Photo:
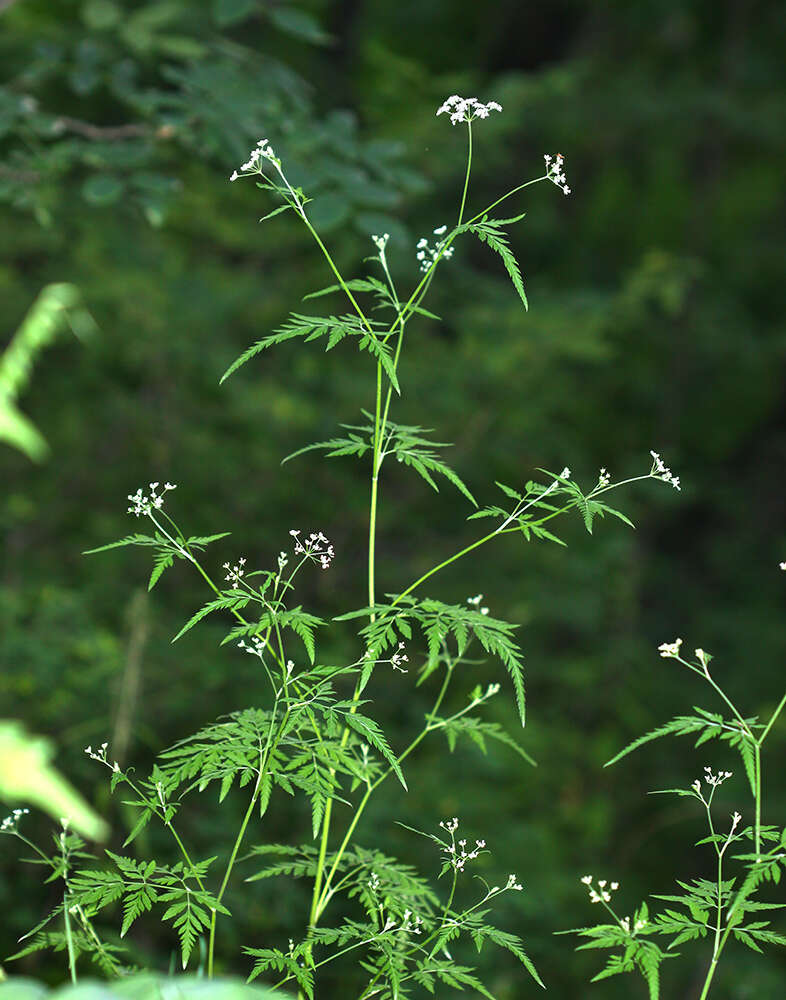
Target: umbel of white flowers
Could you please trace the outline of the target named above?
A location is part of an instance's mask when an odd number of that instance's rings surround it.
[[[611,901],[611,893],[615,891],[619,888],[619,883],[615,881],[609,882],[606,879],[597,881],[597,891],[593,886],[593,875],[584,875],[580,881],[587,886],[590,900],[592,903],[607,902]]]
[[[502,106],[494,101],[483,104],[473,97],[463,98],[454,94],[447,98],[437,111],[437,116],[444,113],[449,115],[451,124],[455,125],[462,122],[470,122],[477,118],[486,119],[491,110],[502,112]]]
[[[664,481],[671,484],[675,489],[680,490],[680,481],[679,477],[674,476],[670,469],[666,466],[661,457],[657,452],[650,450],[653,461],[651,471],[651,475]]]
[[[20,820],[23,815],[29,814],[29,809],[25,808],[17,808],[0,823],[0,832],[16,832]]]
[[[258,140],[257,147],[250,152],[248,160],[240,166],[240,172],[234,171],[230,177],[230,181],[236,181],[241,174],[258,173],[260,169],[262,159],[266,159],[280,166],[280,161],[276,156],[274,151],[266,138]]]
[[[453,256],[454,246],[445,247],[446,240],[436,240],[434,247],[431,246],[427,237],[421,237],[416,246],[416,256],[421,272],[427,273],[435,261],[439,258],[446,260]],[[448,226],[443,225],[433,230],[433,234],[439,237],[445,235]]]
[[[562,189],[565,195],[570,194],[571,190],[566,181],[566,177],[563,170],[564,158],[563,154],[557,153],[555,158],[548,154],[544,154],[544,158],[546,165],[546,176],[550,181]]]
[[[311,532],[306,539],[300,540],[301,529],[292,529],[289,533],[295,541],[294,554],[299,555],[304,555],[315,562],[319,562],[323,570],[328,569],[335,554],[333,546],[322,532]]]
[[[143,514],[148,515],[155,509],[162,509],[164,502],[164,495],[169,491],[174,490],[176,486],[168,482],[164,486],[162,492],[158,495],[157,490],[159,486],[159,482],[150,482],[149,487],[150,492],[149,495],[143,493],[143,489],[139,487],[135,494],[126,497],[133,504],[127,510],[128,513],[133,513],[137,517]]]

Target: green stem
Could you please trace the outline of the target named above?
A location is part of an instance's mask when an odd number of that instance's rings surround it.
[[[317,870],[312,897],[312,902],[309,920],[309,927],[314,927],[318,921],[321,914],[320,907],[320,902],[322,891],[322,880],[324,873],[332,808],[332,797],[327,802],[325,808]]]
[[[382,435],[381,418],[381,400],[382,366],[378,361],[377,367],[374,434],[369,523],[368,546],[367,595],[369,608],[375,605],[375,554],[376,520],[378,497],[378,481]],[[322,823],[322,829],[319,853],[309,916],[309,927],[315,926],[319,919],[322,887],[332,814],[332,797],[326,803]],[[356,712],[361,685],[356,684],[352,699],[351,712]],[[349,727],[345,727],[341,741],[342,749],[346,744],[350,732]],[[374,621],[374,615],[372,611],[370,618]]]
[[[786,693],[784,693],[783,697],[758,740],[760,747],[763,743],[772,727],[786,705]]]
[[[495,530],[484,536],[455,553],[435,566],[420,577],[395,598],[393,605],[397,604],[402,598],[406,596],[439,571],[485,543],[501,533],[499,529]]]
[[[468,122],[468,153],[465,179],[460,208],[457,225],[461,227],[463,217],[467,194],[471,168],[472,160],[472,127],[471,122]]]
[[[745,721],[741,714],[725,693],[709,674],[706,670],[704,675],[708,682],[727,705],[730,708],[747,735],[755,742],[754,735]]]
[[[718,851],[717,879],[717,909],[715,937],[713,951],[713,959],[719,954],[722,917],[722,876],[723,852]]]
[[[260,792],[272,743],[273,726],[277,704],[275,704],[265,746],[260,752],[259,769],[258,776],[252,796],[234,844],[216,900],[220,904],[227,888],[237,855]],[[215,935],[217,912],[214,908],[211,913],[211,919],[208,956],[208,979],[213,977]],[[278,738],[283,733],[290,713],[288,708],[278,728]]]
[[[758,857],[760,852],[761,836],[761,745],[759,741],[754,744],[754,769],[755,789],[754,793],[755,797],[755,852]]]
[[[238,852],[241,843],[257,800],[263,772],[261,770],[250,802],[234,844],[219,892],[216,899],[219,904],[225,892]],[[217,910],[212,908],[211,915],[208,956],[208,979],[213,977],[215,941]]]
[[[318,920],[325,908],[329,900],[329,894],[334,876],[362,814],[372,794],[393,772],[393,768],[389,767],[377,780],[370,785],[356,808],[353,818],[338,849],[325,881],[314,916]],[[441,727],[428,723],[420,733],[411,742],[398,758],[397,762],[401,764],[432,730]],[[438,695],[428,717],[433,718],[438,710],[445,696],[452,674],[452,668],[448,668]]]
[[[63,906],[64,918],[64,927],[67,944],[68,956],[68,961],[70,977],[73,984],[77,984],[77,978],[75,960],[75,956],[72,933],[70,923],[68,895],[67,890],[64,894]]]
[[[480,219],[498,205],[520,191],[531,185],[548,179],[548,175],[543,175],[534,179],[519,185],[487,206],[468,221],[467,225],[471,224]]]

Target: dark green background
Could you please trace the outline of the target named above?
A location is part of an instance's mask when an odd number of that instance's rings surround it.
[[[80,553],[135,529],[124,498],[149,479],[177,482],[170,509],[188,533],[234,532],[208,555],[209,567],[244,553],[252,565],[270,566],[292,527],[324,531],[337,546],[333,569],[310,577],[302,597],[325,617],[363,604],[368,471],[357,462],[306,457],[280,467],[282,456],[357,419],[373,398],[373,368],[349,347],[283,346],[256,360],[219,388],[218,377],[238,354],[330,278],[315,246],[289,215],[255,224],[273,205],[264,193],[226,180],[261,135],[268,137],[314,201],[313,217],[348,274],[360,274],[370,232],[390,231],[389,258],[402,287],[413,282],[416,239],[454,216],[463,177],[464,133],[433,111],[453,91],[498,100],[505,112],[479,124],[470,208],[541,172],[543,152],[564,152],[571,197],[545,183],[526,192],[515,205],[528,214],[513,236],[532,306],[525,315],[495,256],[465,241],[439,275],[429,304],[444,320],[413,322],[400,372],[404,392],[392,417],[435,428],[437,439],[456,442],[449,460],[483,502],[496,502],[494,479],[521,484],[537,466],[569,467],[586,484],[605,466],[617,477],[643,471],[654,447],[682,478],[682,493],[648,482],[619,498],[638,530],[603,522],[589,538],[578,521],[563,528],[570,548],[500,544],[484,548],[431,582],[430,595],[453,603],[482,590],[495,615],[521,623],[530,709],[523,742],[541,765],[533,771],[496,749],[487,757],[432,742],[409,764],[410,795],[390,786],[360,828],[360,837],[433,871],[436,858],[393,824],[396,819],[426,828],[455,813],[468,836],[488,839],[488,877],[517,872],[527,891],[506,903],[505,924],[522,935],[553,996],[644,997],[632,978],[585,986],[600,963],[551,933],[595,918],[578,878],[586,872],[621,880],[620,911],[711,868],[700,818],[689,803],[645,794],[653,789],[689,784],[707,763],[737,771],[718,796],[721,811],[751,813],[739,764],[722,747],[654,744],[609,771],[601,766],[627,740],[696,704],[719,708],[711,693],[655,649],[677,635],[716,654],[716,674],[746,714],[767,713],[782,695],[785,411],[784,381],[784,5],[751,2],[521,3],[218,0],[214,3],[16,0],[0,10],[0,289],[3,329],[9,337],[44,283],[67,280],[79,286],[101,332],[84,348],[64,337],[40,359],[22,407],[46,435],[54,455],[39,467],[5,448],[0,455],[3,560],[0,581],[0,711],[57,740],[60,768],[112,817],[117,847],[129,822],[81,748],[122,737],[123,680],[138,661],[140,686],[123,760],[145,770],[156,751],[222,713],[255,703],[263,689],[249,659],[219,648],[221,624],[203,625],[173,647],[168,640],[205,597],[197,579],[178,566],[145,598],[148,565],[131,549],[88,558]],[[394,591],[477,535],[465,502],[448,487],[438,496],[400,466],[383,470],[378,560],[379,591]],[[247,972],[238,945],[284,944],[305,922],[306,888],[259,882],[229,895],[240,922],[225,926],[219,944],[227,972]],[[0,946],[4,955],[54,900],[11,850],[2,858]],[[730,946],[714,994],[720,1000],[781,996],[786,965]],[[371,693],[394,746],[414,733],[430,696],[408,677],[378,673]],[[219,808],[210,795],[183,808],[183,831],[201,857],[226,850],[226,830],[245,807],[240,795]],[[664,968],[664,996],[696,997],[709,951],[704,941]],[[252,840],[307,839],[307,817],[278,798]],[[783,823],[786,807],[782,734],[768,744],[765,820]],[[488,986],[503,1000],[537,992],[511,962],[484,957]],[[134,937],[135,958],[166,969],[172,945],[150,922]],[[355,655],[351,631],[326,634],[321,658]],[[19,970],[58,981],[64,963],[43,957]],[[515,712],[498,699],[490,714],[515,729]],[[324,994],[339,998],[352,980],[337,978]],[[481,680],[502,679],[496,664],[475,671]],[[153,832],[138,849],[169,849]]]

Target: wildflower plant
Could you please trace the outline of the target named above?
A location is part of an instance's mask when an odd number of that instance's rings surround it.
[[[604,968],[592,981],[638,970],[645,979],[651,1000],[660,998],[660,966],[664,960],[678,957],[677,946],[705,938],[711,946],[698,1000],[708,999],[722,954],[730,938],[756,952],[762,952],[762,945],[786,945],[786,936],[771,929],[769,921],[760,917],[785,905],[755,898],[765,883],[779,884],[786,861],[786,828],[763,824],[762,747],[786,705],[786,692],[765,724],[755,716],[744,717],[711,671],[712,654],[698,647],[691,658],[682,653],[682,638],[658,646],[660,657],[674,660],[706,682],[724,705],[723,713],[695,707],[692,715],[681,715],[633,741],[606,763],[608,767],[638,748],[664,736],[693,736],[697,747],[716,739],[740,756],[752,802],[752,821],[745,825],[742,812],[735,809],[719,820],[712,809],[718,790],[733,776],[730,770],[713,771],[710,765],[686,788],[672,788],[657,792],[695,800],[706,821],[707,833],[695,846],[710,846],[714,854],[715,877],[676,881],[682,892],[677,895],[653,895],[655,899],[672,905],[651,917],[646,903],[642,903],[631,918],[620,919],[610,906],[604,881],[594,888],[591,875],[580,879],[589,887],[590,903],[602,903],[615,922],[565,930],[588,940],[578,948],[608,949],[613,952]],[[653,451],[653,471],[679,490],[679,482]],[[662,936],[672,938],[665,951],[648,938]]]
[[[189,535],[176,520],[174,484],[153,482],[129,494],[129,512],[147,528],[91,552],[136,545],[151,550],[150,590],[175,563],[184,563],[204,581],[209,598],[176,633],[174,642],[211,615],[227,620],[225,663],[240,651],[258,659],[260,684],[252,706],[208,724],[161,753],[147,778],[115,761],[108,743],[85,753],[106,771],[112,792],[121,789],[136,818],[121,849],[92,860],[73,834],[62,834],[54,859],[38,852],[63,885],[63,901],[33,932],[25,951],[64,947],[73,980],[80,955],[88,952],[108,975],[121,974],[122,965],[97,929],[120,911],[120,937],[132,931],[135,921],[153,909],[178,936],[183,968],[202,950],[206,976],[242,957],[217,952],[216,924],[231,919],[231,898],[241,890],[237,868],[243,862],[246,883],[287,877],[306,881],[311,899],[297,940],[260,941],[246,928],[249,979],[263,976],[274,989],[295,990],[311,1000],[320,993],[321,969],[351,955],[365,981],[357,1000],[469,989],[492,996],[464,956],[488,944],[512,953],[534,984],[544,984],[521,938],[495,925],[493,911],[500,895],[524,891],[517,874],[484,878],[494,867],[484,837],[458,835],[458,818],[423,823],[440,834],[405,828],[437,846],[423,873],[363,843],[363,823],[378,787],[394,779],[407,791],[409,759],[424,740],[441,733],[450,751],[463,739],[484,750],[494,740],[531,764],[527,749],[503,727],[484,718],[485,707],[504,690],[499,681],[482,686],[466,679],[479,649],[500,663],[522,727],[526,711],[523,662],[514,624],[492,614],[481,593],[454,603],[423,591],[442,569],[489,543],[513,541],[563,543],[557,532],[562,516],[576,513],[590,534],[599,518],[629,519],[607,502],[610,492],[636,481],[653,480],[679,485],[658,456],[639,476],[615,481],[604,467],[593,484],[582,488],[566,466],[558,474],[542,469],[525,484],[498,484],[499,500],[480,505],[426,429],[392,419],[401,386],[403,353],[410,321],[437,320],[423,303],[436,274],[466,237],[475,237],[497,254],[524,306],[528,306],[521,269],[511,248],[509,228],[525,216],[499,217],[499,206],[542,180],[557,184],[568,195],[563,156],[546,157],[546,172],[511,189],[477,211],[468,209],[475,123],[502,111],[500,104],[452,95],[437,112],[468,131],[466,170],[455,223],[441,225],[414,249],[391,246],[388,234],[371,235],[370,273],[345,278],[309,217],[307,192],[289,182],[284,158],[263,138],[229,180],[248,180],[278,201],[265,218],[290,210],[307,227],[334,280],[306,297],[309,302],[333,296],[342,303],[326,315],[294,311],[278,329],[260,339],[227,368],[222,382],[258,355],[287,340],[324,341],[326,351],[353,342],[375,372],[375,391],[360,423],[342,424],[337,436],[305,446],[289,458],[311,451],[360,459],[369,472],[369,511],[364,605],[334,619],[357,626],[357,647],[344,664],[326,664],[319,655],[319,636],[330,624],[297,601],[301,573],[329,571],[342,554],[330,540],[332,530],[293,528],[269,568],[254,568],[243,554],[218,557],[212,571],[204,552],[229,534]],[[393,459],[410,468],[434,490],[447,481],[487,526],[484,532],[412,581],[378,580],[375,556],[384,464]],[[210,790],[244,797],[246,812],[218,858],[196,858],[179,831],[179,816],[192,795]],[[431,707],[416,731],[386,734],[373,716],[375,671],[389,670],[432,691]],[[265,840],[265,816],[281,792],[309,800],[310,823],[301,840],[279,845]],[[135,856],[142,832],[151,822],[161,825],[178,857],[172,864]],[[24,839],[17,816],[1,831]],[[445,890],[436,891],[429,876],[436,868]]]

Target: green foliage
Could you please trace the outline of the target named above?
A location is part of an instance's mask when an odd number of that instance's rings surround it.
[[[250,359],[270,347],[295,338],[304,338],[306,342],[323,337],[327,337],[326,351],[330,351],[347,336],[356,337],[359,352],[367,351],[383,368],[396,392],[400,394],[391,348],[380,338],[385,324],[350,314],[340,316],[318,317],[292,313],[287,323],[274,333],[258,341],[233,362],[221,378],[222,382]]]
[[[386,437],[378,459],[380,465],[388,455],[393,455],[401,463],[417,472],[436,492],[440,492],[434,476],[442,476],[451,483],[477,508],[477,502],[455,471],[442,461],[433,449],[451,447],[448,442],[435,442],[424,436],[432,431],[418,426],[405,426],[388,419],[386,426]],[[374,427],[372,423],[363,425],[340,424],[340,426],[350,432],[347,437],[331,439],[311,444],[297,450],[285,458],[284,462],[314,450],[325,451],[328,458],[350,455],[361,458],[374,449]],[[367,411],[362,411],[368,420],[374,419]]]
[[[640,747],[656,739],[670,735],[697,735],[693,746],[699,746],[710,740],[719,739],[739,751],[753,795],[755,793],[755,767],[754,750],[755,742],[751,734],[756,730],[763,728],[758,722],[757,717],[748,718],[742,721],[735,719],[725,719],[722,715],[694,707],[695,716],[680,716],[631,742],[603,766],[610,766]]]
[[[154,3],[9,4],[2,14],[4,82],[0,99],[0,191],[5,214],[0,278],[12,330],[42,284],[65,274],[80,286],[107,335],[73,367],[67,344],[46,353],[26,404],[61,459],[39,471],[5,454],[2,701],[35,732],[58,733],[62,769],[89,793],[82,743],[109,738],[126,717],[130,739],[117,754],[148,774],[153,752],[241,705],[267,706],[260,662],[217,645],[223,633],[215,615],[173,648],[166,641],[205,599],[181,559],[160,578],[142,628],[127,613],[136,564],[122,554],[85,567],[73,554],[115,534],[115,507],[137,478],[177,476],[192,524],[247,524],[247,554],[268,553],[305,514],[340,519],[335,569],[303,584],[296,601],[325,618],[364,601],[359,552],[368,527],[359,463],[311,465],[299,480],[274,472],[280,456],[332,431],[336,414],[355,413],[366,373],[343,352],[266,355],[266,364],[219,397],[215,378],[241,349],[275,326],[302,292],[324,283],[290,212],[279,208],[263,241],[254,221],[267,210],[225,179],[260,135],[269,135],[331,230],[331,253],[352,274],[368,233],[391,231],[392,275],[403,283],[415,238],[389,214],[401,208],[411,222],[425,207],[401,199],[430,182],[429,226],[455,218],[452,193],[463,178],[447,144],[463,140],[447,123],[435,144],[433,109],[447,92],[485,87],[506,109],[481,137],[469,204],[518,176],[522,164],[565,142],[576,198],[527,199],[526,277],[533,310],[526,318],[486,249],[461,240],[433,286],[433,309],[447,321],[408,328],[394,417],[403,423],[431,422],[458,445],[455,465],[479,498],[489,478],[518,486],[532,464],[610,464],[626,475],[634,448],[664,446],[686,468],[684,502],[636,516],[639,533],[597,532],[590,546],[560,522],[569,550],[543,545],[521,552],[499,540],[445,570],[428,593],[449,602],[482,588],[501,617],[525,623],[531,749],[543,766],[536,781],[521,781],[519,757],[500,755],[478,765],[461,747],[449,758],[440,739],[421,743],[407,765],[407,813],[494,817],[499,867],[514,867],[518,849],[539,862],[526,873],[534,899],[547,899],[553,922],[524,916],[528,944],[553,993],[582,995],[575,968],[547,938],[570,903],[564,875],[582,856],[625,856],[654,889],[669,885],[679,832],[652,798],[635,814],[594,804],[595,768],[631,735],[671,716],[678,680],[642,667],[649,647],[683,620],[724,647],[731,691],[742,682],[761,716],[780,669],[777,495],[781,388],[779,176],[784,93],[775,8],[737,27],[692,5],[631,7],[560,20],[556,10],[507,4],[491,24],[483,7],[437,3],[407,10],[372,0],[356,18],[312,3],[301,10],[337,36],[335,49],[308,48],[273,24],[282,4],[213,3],[152,25],[132,16]],[[399,474],[383,480],[376,573],[393,592],[427,569],[426,553],[448,553],[465,541],[449,496],[426,498]],[[220,921],[223,955],[238,954],[246,926],[280,945],[306,923],[300,891],[282,881],[274,899],[249,897],[230,882],[233,922]],[[363,711],[377,719],[393,746],[431,707],[431,688],[377,669]],[[239,825],[254,782],[237,794],[237,781],[219,813],[195,795],[176,815],[179,832],[204,856],[228,851],[227,828]],[[644,788],[674,784],[685,763],[684,742],[660,741],[659,750],[613,778],[618,803]],[[717,992],[742,984],[757,997],[779,995],[783,962],[731,947]],[[10,851],[0,890],[10,931],[23,930],[52,899],[34,889]],[[303,799],[281,795],[265,816],[266,837],[303,836]],[[478,975],[500,1000],[521,993],[510,965],[483,950]],[[365,813],[355,835],[395,851],[388,801]],[[353,639],[330,627],[318,630],[321,663],[344,664],[359,655]],[[138,932],[138,960],[166,969],[170,942],[150,924]],[[133,842],[138,855],[171,860],[177,844],[154,822]],[[359,745],[355,773],[343,777],[345,798],[387,768],[378,756],[362,765]],[[320,993],[341,995],[347,981],[341,961],[319,970]],[[663,992],[688,992],[690,957],[665,969]],[[34,955],[28,967],[55,982],[64,966]],[[121,839],[135,822],[119,801],[112,816]],[[663,837],[633,858],[638,830]],[[485,682],[494,663],[457,669]],[[603,996],[628,996],[631,987],[610,979]],[[777,787],[767,802],[773,817],[783,811]],[[495,720],[507,728],[510,710],[495,703]],[[352,113],[325,114],[336,103],[352,103]],[[438,719],[452,718],[453,687]],[[336,682],[344,698],[358,674]],[[415,169],[401,166],[405,143]],[[354,122],[381,137],[368,142]],[[485,66],[482,86],[470,67]]]
[[[470,223],[458,228],[456,232],[467,231],[477,236],[480,241],[486,244],[499,255],[510,278],[526,309],[529,307],[518,262],[510,249],[504,226],[519,221],[523,215],[510,219],[503,220],[489,219],[485,214],[478,223]]]
[[[525,700],[522,655],[519,647],[511,637],[517,626],[481,613],[473,608],[457,605],[449,605],[434,599],[419,600],[405,594],[398,595],[388,594],[393,603],[377,604],[338,616],[336,620],[343,621],[372,616],[372,621],[359,632],[367,646],[366,662],[361,678],[361,689],[369,681],[375,662],[381,654],[395,645],[401,638],[412,639],[412,622],[419,624],[427,643],[428,658],[424,670],[435,660],[450,636],[455,641],[458,657],[463,655],[471,638],[476,638],[484,650],[500,660],[508,672],[512,681],[521,724],[525,724]]]
[[[212,912],[230,913],[214,896],[203,889],[201,885],[214,858],[189,865],[179,862],[172,866],[160,866],[155,861],[141,862],[106,851],[107,856],[117,867],[107,870],[83,870],[71,880],[72,898],[92,915],[116,902],[122,902],[123,920],[119,935],[123,938],[139,916],[150,910],[156,904],[168,904],[160,919],[171,922],[179,937],[182,966],[186,968],[197,937],[209,928]]]

